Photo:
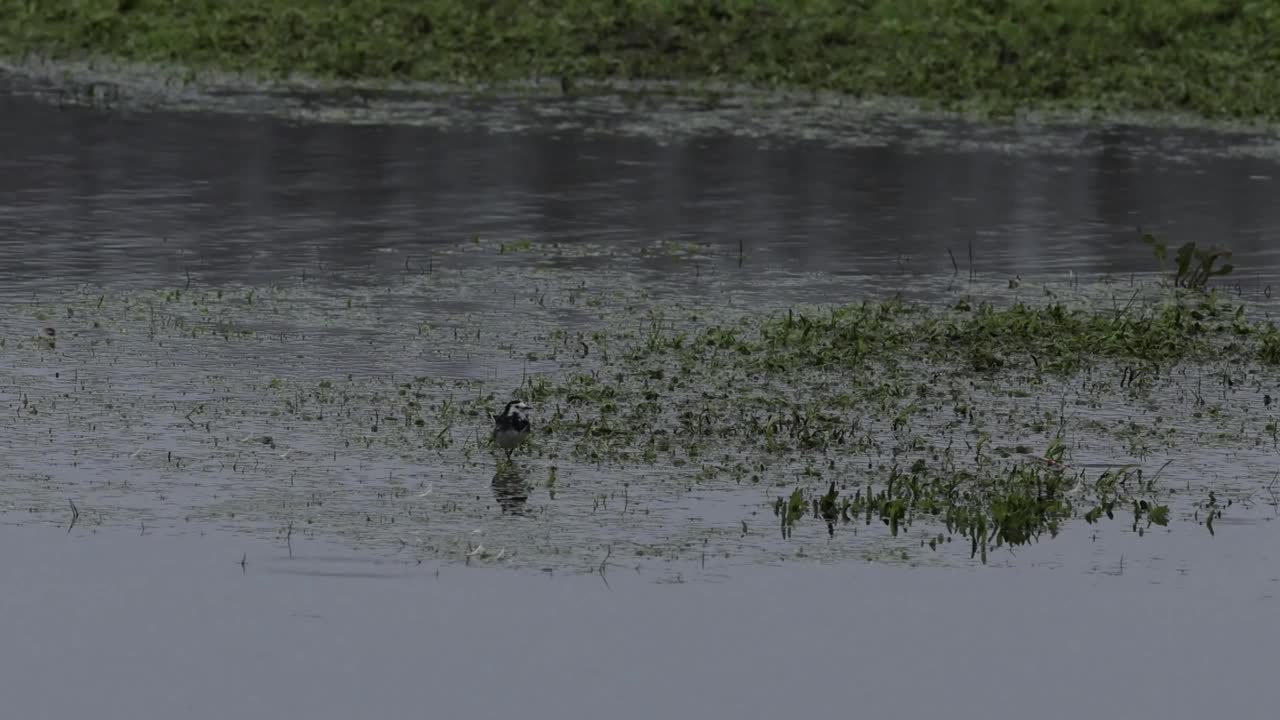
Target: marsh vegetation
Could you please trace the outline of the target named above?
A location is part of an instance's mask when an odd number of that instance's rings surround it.
[[[595,570],[601,562],[636,567],[677,559],[729,565],[792,558],[868,557],[910,562],[970,562],[1063,532],[1215,532],[1214,521],[1272,516],[1277,510],[1275,385],[1280,376],[1280,333],[1268,315],[1267,289],[1208,285],[1226,275],[1220,254],[1189,245],[1165,274],[1070,283],[959,276],[930,302],[891,296],[823,305],[707,303],[678,293],[660,296],[606,271],[589,275],[560,267],[563,256],[586,249],[477,239],[459,243],[455,252],[518,256],[499,268],[452,267],[447,253],[385,286],[340,288],[315,277],[272,287],[201,287],[198,280],[170,290],[124,292],[93,288],[6,306],[0,357],[0,391],[13,431],[0,508],[64,524],[72,500],[79,526],[133,525],[152,532],[223,528],[276,535],[283,544],[314,535],[414,557]],[[535,406],[535,436],[510,462],[489,441],[490,415],[515,396]],[[57,327],[56,346],[38,328]]]

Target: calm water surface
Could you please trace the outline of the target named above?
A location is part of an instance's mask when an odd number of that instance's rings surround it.
[[[866,564],[767,567],[717,583],[654,584],[612,569],[607,587],[598,576],[540,576],[455,566],[440,570],[380,561],[319,544],[299,544],[292,559],[283,550],[217,536],[174,538],[4,527],[0,553],[0,626],[7,640],[0,658],[7,712],[22,718],[156,718],[434,716],[475,718],[654,717],[770,718],[789,715],[799,702],[839,714],[892,718],[1033,716],[1047,720],[1079,719],[1082,712],[1121,718],[1270,717],[1278,700],[1274,677],[1280,590],[1273,527],[1221,534],[1211,559],[1137,561],[1148,552],[1136,538],[1096,557],[1081,537],[1075,562],[1054,568],[917,569]],[[1202,556],[1203,551],[1173,535],[1163,549],[1169,556]]]
[[[1244,139],[1136,128],[1029,132],[990,149],[969,149],[962,132],[942,129],[929,136],[945,138],[922,150],[917,127],[868,147],[840,148],[821,141],[694,134],[680,143],[600,133],[539,119],[536,105],[523,109],[522,132],[292,122],[274,118],[193,113],[138,113],[51,105],[19,95],[0,95],[0,267],[9,293],[77,282],[175,284],[190,270],[208,284],[271,282],[298,276],[304,268],[396,271],[440,245],[479,235],[511,241],[597,243],[618,247],[667,241],[705,243],[736,256],[740,242],[756,269],[858,273],[938,273],[952,270],[950,251],[967,272],[970,246],[979,271],[1025,275],[1071,271],[1087,275],[1152,271],[1151,253],[1136,240],[1138,225],[1156,232],[1171,245],[1189,241],[1230,246],[1247,275],[1272,275],[1280,257],[1279,163],[1235,151]]]
[[[0,527],[0,689],[8,714],[25,718],[402,717],[775,717],[796,711],[896,717],[1111,717],[1142,718],[1265,717],[1274,711],[1280,580],[1272,521],[1224,524],[1210,542],[1201,533],[1169,532],[1153,543],[1076,524],[1054,542],[994,554],[990,567],[914,568],[851,562],[722,569],[671,563],[658,583],[623,566],[584,576],[418,563],[299,535],[287,545],[199,527],[184,533],[94,526],[91,515],[70,532],[31,522],[15,504]],[[792,135],[753,137],[720,129],[667,139],[601,131],[649,122],[646,116],[528,101],[493,109],[522,129],[301,122],[262,115],[62,107],[0,89],[0,295],[12,301],[53,295],[84,284],[119,289],[318,283],[336,288],[387,283],[425,264],[520,273],[510,258],[450,253],[472,236],[597,249],[559,263],[679,291],[704,273],[775,298],[820,296],[846,275],[879,277],[885,289],[970,268],[993,275],[1123,275],[1152,269],[1149,250],[1135,241],[1139,225],[1170,242],[1222,243],[1236,250],[1237,281],[1255,291],[1280,278],[1280,164],[1259,153],[1236,152],[1242,138],[1136,128],[1040,130],[974,146],[957,127],[912,128],[854,147]],[[689,242],[709,249],[695,272],[657,254],[626,265],[608,252]],[[31,462],[28,448],[4,447],[7,418],[0,420],[0,447]],[[483,104],[470,103],[467,118],[485,117]],[[500,300],[467,297],[479,309]]]

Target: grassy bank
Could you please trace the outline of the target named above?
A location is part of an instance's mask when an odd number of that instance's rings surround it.
[[[64,3],[0,0],[0,53],[82,57],[86,55],[277,74],[299,72],[337,80],[519,81],[534,77],[746,82],[759,85],[830,90],[861,96],[908,96],[944,107],[997,112],[1029,107],[1190,113],[1209,118],[1280,120],[1280,4],[1245,0],[881,0],[791,0],[776,3],[753,0],[420,0],[78,0]]]

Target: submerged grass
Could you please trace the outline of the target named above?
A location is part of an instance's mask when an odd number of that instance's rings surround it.
[[[1173,368],[1223,363],[1246,369],[1273,362],[1276,330],[1272,322],[1247,319],[1244,306],[1227,303],[1215,293],[1177,292],[1157,301],[1137,301],[1137,291],[1124,305],[1111,308],[1068,307],[1062,303],[971,306],[965,299],[948,308],[906,304],[899,300],[786,313],[736,325],[669,330],[658,316],[628,338],[611,381],[580,373],[559,384],[535,377],[528,387],[535,399],[561,399],[548,431],[596,441],[580,445],[595,462],[602,452],[641,454],[648,462],[669,453],[675,462],[701,465],[703,475],[720,473],[757,483],[769,475],[799,476],[803,485],[820,484],[826,478],[860,476],[858,491],[837,504],[835,480],[820,499],[799,487],[773,504],[786,538],[812,501],[814,517],[828,521],[878,518],[895,536],[916,517],[929,517],[972,541],[972,553],[985,555],[989,545],[1019,545],[1051,532],[1081,507],[1090,521],[1132,503],[1135,517],[1167,525],[1170,508],[1157,502],[1154,487],[1124,483],[1135,468],[1105,469],[1094,481],[1062,459],[1071,434],[1062,415],[1025,423],[1048,447],[1039,454],[1024,445],[992,452],[991,436],[974,415],[989,412],[1001,385],[1016,388],[1015,397],[1031,398],[1099,370],[1115,375],[1113,391],[1150,402],[1153,386]],[[882,455],[886,449],[895,461],[872,472],[851,471],[846,456]],[[963,442],[973,458],[964,462],[955,442]]]
[[[396,286],[360,291],[326,288],[192,288],[150,293],[93,291],[10,307],[0,350],[0,401],[13,419],[0,507],[64,518],[69,496],[83,512],[78,526],[121,523],[153,529],[190,523],[267,531],[291,542],[322,535],[429,557],[547,567],[695,560],[728,562],[795,557],[986,557],[997,548],[1028,544],[1072,526],[1101,528],[1111,521],[1135,534],[1190,522],[1210,531],[1226,507],[1276,506],[1261,477],[1280,448],[1271,387],[1280,381],[1280,332],[1261,310],[1215,292],[1167,283],[1098,291],[1092,300],[1064,300],[1049,286],[957,295],[937,304],[893,298],[844,305],[713,308],[619,291],[617,277],[541,268],[534,287],[516,292],[508,271],[481,268],[407,276]],[[511,466],[497,461],[488,441],[489,414],[515,393],[537,406],[535,438]],[[45,342],[41,328],[57,325],[57,345]],[[521,251],[522,262],[536,262],[537,246]]]
[[[1081,0],[1061,3],[961,0],[873,0],[857,3],[814,0],[762,3],[751,0],[591,0],[462,2],[458,0],[353,0],[342,4],[309,0],[191,0],[86,0],[72,4],[0,0],[0,52],[12,56],[31,52],[62,57],[103,56],[127,60],[278,74],[302,73],[337,80],[384,79],[460,82],[522,82],[534,77],[557,79],[565,92],[573,92],[575,79],[711,81],[835,91],[861,97],[906,96],[944,107],[999,113],[1025,108],[1176,112],[1211,118],[1280,120],[1280,94],[1273,79],[1280,74],[1280,11],[1273,3],[1230,0],[1196,2]]]

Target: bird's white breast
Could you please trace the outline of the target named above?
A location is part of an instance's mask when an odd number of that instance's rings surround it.
[[[495,430],[495,442],[503,449],[512,449],[520,445],[528,439],[530,433],[527,429],[522,431],[510,428]]]

